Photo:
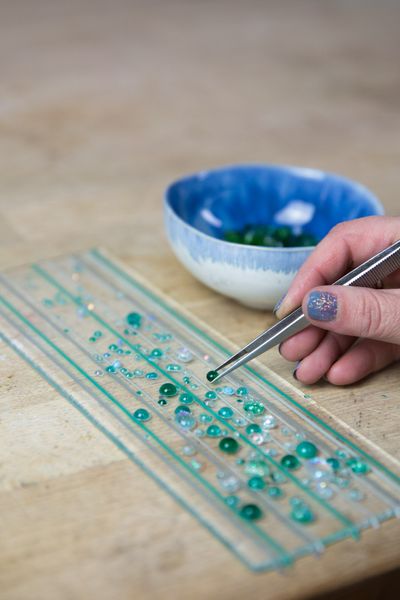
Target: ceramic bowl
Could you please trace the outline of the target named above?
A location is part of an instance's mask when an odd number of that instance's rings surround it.
[[[181,262],[193,275],[207,286],[248,306],[261,309],[271,309],[287,290],[296,272],[312,251],[314,247],[271,248],[232,243],[222,240],[225,231],[242,230],[247,225],[287,225],[297,232],[310,233],[320,240],[339,222],[366,216],[383,214],[383,207],[377,198],[367,189],[358,183],[337,175],[313,169],[272,165],[240,165],[215,169],[191,175],[175,181],[166,190],[164,203],[166,233],[173,250]]]

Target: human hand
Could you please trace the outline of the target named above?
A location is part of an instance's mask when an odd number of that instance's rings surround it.
[[[324,285],[337,279],[396,241],[400,238],[400,217],[368,217],[339,224],[319,243],[315,250],[298,272],[286,295],[276,307],[276,317],[281,318],[302,304],[304,313],[313,325],[280,344],[280,354],[289,361],[298,361],[293,376],[303,383],[312,384],[324,376],[331,384],[342,385],[353,383],[374,372],[400,359],[400,269],[383,281],[383,289],[374,289]]]

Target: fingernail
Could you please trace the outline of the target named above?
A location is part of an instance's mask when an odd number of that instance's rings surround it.
[[[298,381],[297,373],[298,367],[299,369],[300,363],[302,361],[297,361],[295,368],[292,374],[294,379],[297,381]]]
[[[284,294],[278,301],[275,306],[273,310],[275,316],[281,306],[286,296],[286,294]]]
[[[307,309],[308,315],[311,319],[319,321],[331,321],[335,319],[337,315],[337,298],[333,293],[314,291],[309,294],[307,305]]]

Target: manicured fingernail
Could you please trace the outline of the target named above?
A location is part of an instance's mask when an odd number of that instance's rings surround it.
[[[298,381],[297,373],[298,367],[299,369],[300,363],[302,361],[297,361],[295,368],[292,374],[294,379],[297,381]]]
[[[286,296],[286,294],[284,294],[278,301],[275,306],[273,310],[273,312],[275,315],[281,306]]]
[[[314,291],[309,294],[307,305],[307,309],[308,315],[311,319],[319,321],[331,321],[335,319],[337,315],[337,298],[333,293]]]

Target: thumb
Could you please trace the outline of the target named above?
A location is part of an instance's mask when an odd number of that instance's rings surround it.
[[[309,291],[303,302],[303,311],[310,322],[318,327],[341,334],[356,337],[370,338],[400,345],[400,290],[379,290],[364,288],[340,286],[322,286]]]

